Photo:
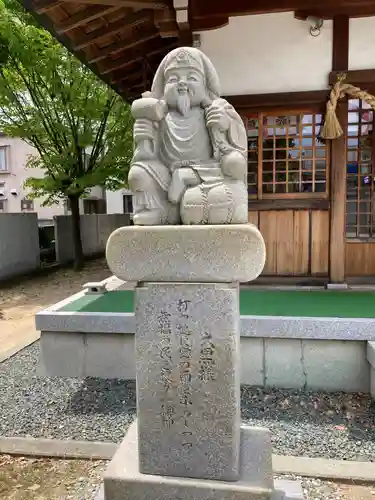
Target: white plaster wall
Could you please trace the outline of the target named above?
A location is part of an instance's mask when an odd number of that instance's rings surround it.
[[[349,70],[375,69],[375,17],[368,17],[366,18],[350,19],[349,59]]]
[[[108,214],[123,213],[123,193],[122,189],[117,191],[106,191],[106,202],[107,212]]]
[[[320,36],[313,38],[309,32],[309,23],[295,19],[293,13],[270,14],[230,18],[229,24],[222,28],[201,33],[201,49],[210,57],[220,76],[223,95],[270,93],[298,91],[319,90],[328,88],[328,76],[332,67],[332,21],[325,21]]]
[[[5,192],[5,196],[7,199],[7,213],[21,213],[21,201],[27,194],[27,190],[22,186],[28,177],[38,177],[43,176],[43,172],[39,170],[33,170],[26,168],[27,161],[29,156],[37,154],[35,149],[19,138],[0,137],[0,146],[7,146],[7,160],[9,173],[4,173],[0,172],[0,183],[5,181],[5,187],[0,187],[0,190]],[[56,215],[60,215],[64,214],[64,206],[63,202],[49,207],[42,207],[40,200],[34,200],[34,211],[37,212],[39,219],[51,219]],[[13,196],[11,193],[12,188],[16,190],[18,194]]]
[[[121,189],[116,191],[106,191],[106,200],[107,214],[116,214],[123,213],[123,195],[127,194],[129,195],[133,194],[127,189]]]

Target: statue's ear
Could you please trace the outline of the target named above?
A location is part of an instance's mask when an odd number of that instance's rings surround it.
[[[204,67],[204,71],[206,76],[206,84],[208,91],[209,95],[212,100],[217,99],[220,95],[220,83],[218,74],[215,68],[209,58],[201,51],[201,56]]]
[[[153,82],[152,84],[151,91],[154,97],[158,99],[161,99],[164,95],[164,87],[165,85],[164,76],[166,64],[167,59],[168,55],[164,57],[164,58],[160,64],[154,76]]]

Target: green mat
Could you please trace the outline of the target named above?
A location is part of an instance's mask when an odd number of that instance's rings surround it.
[[[240,290],[240,309],[241,315],[284,316],[340,317],[345,318],[375,318],[375,292],[308,291]],[[128,313],[133,313],[134,291],[112,291],[100,296],[86,295],[63,307],[58,311],[85,312]]]

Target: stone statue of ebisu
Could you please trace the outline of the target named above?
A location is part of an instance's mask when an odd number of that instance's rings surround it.
[[[153,225],[246,224],[248,220],[247,169],[247,134],[242,120],[231,104],[220,97],[219,79],[216,70],[205,54],[195,48],[186,47],[173,50],[162,61],[154,77],[151,92],[146,92],[143,97],[133,102],[132,113],[135,120],[134,129],[134,154],[129,174],[129,186],[134,194],[134,225]]]

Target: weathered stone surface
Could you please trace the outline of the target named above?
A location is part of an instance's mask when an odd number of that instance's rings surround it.
[[[85,377],[134,379],[135,375],[134,336],[125,334],[68,332],[56,332],[42,331],[40,340],[41,350],[38,372],[39,376],[75,377],[85,378]]]
[[[136,330],[136,366],[140,472],[148,474],[228,480],[238,480],[239,468],[240,426],[239,293],[238,286],[221,284],[172,284],[146,283],[144,287],[137,288],[135,302]]]
[[[84,336],[77,332],[66,333],[43,331],[41,334],[41,348],[39,374],[43,376],[49,375],[51,371],[62,377],[84,377],[85,355],[85,347]]]
[[[264,358],[265,385],[272,387],[282,387],[299,389],[304,388],[307,382],[303,364],[300,359],[303,359],[303,350],[302,341],[291,339],[287,341],[284,339],[265,339],[264,350]]]
[[[106,255],[108,264],[112,272],[119,278],[130,281],[171,281],[200,282],[246,282],[254,280],[262,271],[265,263],[265,244],[262,236],[258,229],[251,224],[240,225],[194,226],[156,226],[152,227],[130,226],[117,229],[110,237],[107,243]]]
[[[132,112],[134,119],[134,153],[128,179],[130,188],[134,194],[134,225],[193,224],[246,224],[248,219],[247,162],[248,140],[244,123],[232,105],[220,97],[219,79],[216,70],[207,56],[196,48],[186,47],[173,50],[165,56],[154,77],[151,92],[147,92],[132,104]]]
[[[319,390],[322,386],[327,391],[331,391],[344,390],[348,392],[369,392],[370,386],[369,382],[370,378],[370,366],[363,361],[366,357],[366,342],[347,341],[333,342],[323,340],[313,341],[307,341],[303,340],[301,362],[303,365],[306,376],[306,388],[310,390]]]
[[[289,498],[295,500],[303,500],[302,488],[297,489],[295,483],[279,483],[277,487],[290,486],[293,490],[293,496],[288,497],[288,491],[274,488],[272,473],[271,448],[270,432],[268,430],[245,426],[241,427],[240,465],[240,482],[231,482],[184,478],[176,478],[143,474],[139,471],[137,423],[135,422],[130,428],[104,475],[105,500],[254,500],[285,500]]]
[[[370,393],[372,398],[375,399],[375,369],[372,367],[371,366],[370,373]]]

